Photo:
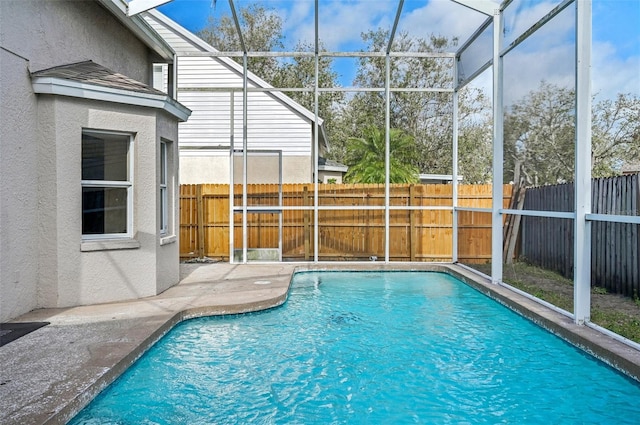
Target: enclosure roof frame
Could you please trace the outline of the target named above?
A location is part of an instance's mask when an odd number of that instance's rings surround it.
[[[475,11],[487,17],[471,36],[455,52],[430,54],[437,57],[452,57],[454,78],[452,91],[455,99],[459,89],[473,80],[488,68],[493,66],[493,181],[492,208],[484,212],[492,213],[492,283],[502,284],[502,217],[513,212],[502,208],[503,137],[504,114],[503,93],[503,74],[502,63],[504,56],[541,28],[563,10],[571,5],[575,6],[576,57],[575,61],[576,83],[576,140],[576,170],[574,228],[575,232],[574,245],[576,255],[574,267],[574,290],[575,314],[570,314],[576,324],[589,324],[590,301],[589,297],[590,231],[590,220],[602,220],[592,213],[589,187],[591,180],[590,148],[591,74],[592,0],[563,0],[506,47],[502,46],[504,36],[502,32],[504,12],[514,0],[506,0],[501,3],[491,0],[450,0],[455,3]],[[389,94],[395,89],[389,86],[389,62],[391,57],[407,55],[422,56],[413,52],[399,52],[392,49],[404,5],[404,0],[398,0],[398,6],[385,50],[381,52],[319,52],[318,7],[319,0],[315,0],[315,52],[248,52],[233,0],[229,0],[235,26],[240,40],[241,52],[220,52],[209,56],[242,56],[246,76],[247,57],[272,56],[314,56],[316,79],[314,90],[316,125],[318,117],[318,94],[324,90],[352,90],[343,88],[319,88],[318,83],[318,57],[384,57],[386,62],[385,88],[374,89],[385,93],[387,111],[385,124],[386,140],[385,158],[386,182],[389,183],[389,161],[388,118]],[[463,81],[458,81],[458,64],[461,54],[493,23],[492,44],[493,52],[490,58]],[[129,15],[135,15],[144,7],[152,8],[172,0],[131,0],[129,4]],[[315,238],[314,261],[318,262],[318,187],[316,178],[314,193]],[[388,214],[390,209],[387,192],[385,206],[386,219],[385,262],[388,262]],[[317,134],[316,130],[314,143],[317,172]],[[453,210],[465,211],[469,209],[460,207],[454,201]],[[522,215],[537,214],[542,217],[544,212],[528,212]],[[245,81],[243,89],[246,97],[248,89]],[[454,121],[458,116],[458,111],[454,108]],[[243,234],[247,229],[243,222]],[[452,183],[457,186],[457,178]]]

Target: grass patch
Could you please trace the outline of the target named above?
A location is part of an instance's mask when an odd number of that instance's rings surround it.
[[[591,322],[616,333],[630,340],[640,343],[640,319],[639,317],[615,311],[605,311],[598,308],[591,308]]]
[[[510,285],[540,299],[550,303],[558,307],[571,313],[573,312],[573,299],[551,290],[542,289],[534,285],[527,284],[526,282],[518,280],[505,281]]]
[[[592,289],[592,293],[597,294],[603,294],[603,295],[608,293],[607,289],[605,288],[597,287],[593,287]]]
[[[510,285],[571,313],[573,312],[573,282],[557,273],[520,262],[503,266],[503,280]],[[640,343],[640,298],[626,298],[616,294],[611,294],[605,288],[595,287],[591,289],[591,322],[610,330],[634,342]],[[491,270],[491,264],[472,265],[475,269],[490,276]]]

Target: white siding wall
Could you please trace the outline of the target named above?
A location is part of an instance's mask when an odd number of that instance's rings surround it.
[[[292,112],[285,106],[271,98],[267,93],[248,93],[248,123],[247,127],[248,148],[259,150],[283,150],[283,156],[309,156],[311,152],[311,125]],[[178,100],[194,112],[188,121],[180,124],[180,145],[186,147],[228,147],[230,143],[231,127],[231,92],[203,92],[181,91],[179,85]],[[242,93],[235,92],[234,96],[233,117],[235,146],[241,149],[243,140],[243,110]]]
[[[163,39],[178,53],[202,51],[202,49],[198,48],[194,44],[170,29],[149,14],[145,14],[144,18]]]
[[[203,181],[195,176],[204,169],[215,168],[216,181],[228,181],[228,167],[220,167],[212,157],[229,154],[209,149],[229,148],[233,121],[235,146],[241,149],[243,141],[243,117],[242,74],[222,59],[206,57],[187,56],[183,53],[204,51],[203,47],[170,28],[149,14],[146,19],[154,28],[178,53],[178,100],[193,111],[189,120],[179,125],[179,144],[181,148],[181,158],[191,157],[181,162],[181,182]],[[284,158],[297,157],[291,175],[287,176],[289,167],[283,166],[284,181],[311,181],[310,163],[313,139],[311,121],[268,92],[249,92],[248,97],[248,113],[247,128],[248,150],[281,150]],[[195,159],[183,149],[201,149]],[[248,87],[255,87],[250,79]],[[210,157],[206,164],[204,157]],[[290,162],[283,158],[283,164]],[[232,109],[232,92],[234,100]]]

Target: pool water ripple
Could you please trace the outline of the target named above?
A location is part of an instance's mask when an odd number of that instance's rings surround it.
[[[73,420],[72,424],[140,423],[175,424],[298,423],[302,424],[417,423],[635,423],[640,411],[640,386],[453,278],[439,273],[404,272],[382,273],[296,273],[286,306],[258,314],[193,320],[181,323]]]

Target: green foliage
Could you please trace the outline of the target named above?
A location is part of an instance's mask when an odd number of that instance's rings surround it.
[[[505,165],[504,170],[505,181],[513,180],[518,176],[522,176],[527,184],[532,185],[554,184],[567,181],[573,181],[575,169],[575,92],[573,88],[562,87],[542,81],[538,89],[531,92],[507,111],[505,115],[504,148]],[[605,177],[619,174],[620,167],[626,161],[640,157],[640,97],[629,94],[619,94],[616,100],[604,100],[594,104],[592,115],[592,173],[594,177]]]
[[[401,129],[414,139],[415,151],[409,162],[420,172],[452,174],[452,131],[453,126],[452,93],[446,93],[409,91],[392,93],[390,99],[390,127]],[[486,98],[480,90],[465,87],[460,93],[459,149],[462,174],[467,182],[484,183],[491,179],[491,123],[490,106]],[[362,129],[371,126],[384,127],[386,106],[384,92],[360,92],[353,95],[347,105],[341,110],[334,134],[342,137],[332,137],[332,159],[347,163],[347,144],[351,135],[361,136]],[[390,60],[390,86],[396,88],[453,88],[453,80],[449,59],[417,56],[395,57]],[[458,42],[441,37],[414,38],[405,33],[398,33],[395,38],[392,50],[436,53],[450,50]],[[359,66],[354,85],[362,87],[385,87],[386,66],[384,57],[359,58]],[[379,29],[363,34],[363,39],[367,44],[366,51],[384,51],[387,47],[390,32]]]
[[[248,51],[256,51],[265,52],[284,48],[282,28],[283,24],[282,19],[274,10],[265,7],[259,3],[253,3],[245,7],[240,7],[238,14],[244,42]],[[210,17],[206,27],[196,34],[219,51],[242,51],[240,41],[233,18],[227,14],[218,18]],[[249,57],[248,62],[248,68],[257,75],[263,78],[274,75],[279,67],[278,59],[271,57]],[[242,63],[242,57],[233,57],[237,62]]]
[[[291,62],[282,63],[276,74],[271,77],[270,81],[274,86],[284,88],[302,88],[313,89],[315,85],[315,57],[294,57]],[[329,134],[329,138],[331,141],[334,118],[339,104],[344,101],[344,92],[336,92],[323,93],[318,99],[318,114],[323,120],[325,128]],[[318,83],[320,87],[339,87],[338,74],[332,70],[333,58],[320,57],[318,61]],[[309,110],[314,112],[315,104],[315,96],[313,92],[296,92],[283,92],[288,96]],[[313,46],[309,44],[297,43],[294,51],[313,51]],[[323,45],[320,41],[319,48],[323,50]]]
[[[458,124],[458,143],[459,175],[463,176],[465,184],[482,184],[490,182],[492,178],[492,111],[490,101],[481,89],[465,86],[459,93]]]
[[[529,185],[555,184],[565,181],[573,181],[575,151],[574,147],[575,131],[574,92],[570,89],[553,85],[543,81],[537,91],[531,92],[521,101],[511,106],[505,116],[504,133],[505,181],[515,180],[520,175]]]
[[[285,48],[282,18],[276,14],[275,10],[256,3],[239,8],[239,20],[246,48],[250,51],[266,52]],[[249,70],[275,87],[282,88],[303,88],[312,89],[315,85],[315,57],[294,57],[290,62],[272,57],[248,57]],[[207,26],[197,34],[219,51],[241,51],[240,41],[232,17],[227,14],[217,18],[210,18]],[[344,92],[324,93],[318,100],[318,114],[323,120],[325,129],[331,141],[334,118],[344,97]],[[318,64],[318,80],[321,87],[339,87],[338,75],[333,69],[333,58],[321,57]],[[283,92],[309,110],[313,112],[315,108],[315,96],[313,92]],[[298,42],[293,51],[313,51],[315,46]],[[242,63],[242,58],[234,57],[237,62]],[[318,45],[322,51],[322,41]]]
[[[632,315],[607,309],[592,308],[591,313],[591,321],[630,340],[640,343],[640,318],[636,315]]]
[[[562,87],[543,81],[539,86],[505,111],[504,140],[504,178],[507,183],[521,177],[530,185],[553,184],[574,179],[575,106],[573,87]],[[451,93],[409,91],[391,93],[389,109],[390,128],[400,129],[413,140],[412,155],[406,160],[417,172],[452,174],[452,149],[453,117]],[[593,105],[592,148],[592,173],[596,178],[619,174],[622,164],[640,157],[640,99],[637,95],[619,94],[615,100],[603,100]],[[332,150],[322,155],[346,164],[353,162],[354,149],[349,146],[354,140],[365,138],[365,129],[371,127],[384,128],[386,119],[385,94],[380,92],[357,92],[348,96],[340,91],[320,93],[318,97],[318,114],[322,119]],[[488,183],[492,177],[492,122],[490,101],[482,91],[466,85],[458,94],[458,145],[459,173],[466,183]],[[422,57],[417,55],[390,58],[390,86],[394,88],[453,88],[454,84],[449,58]],[[273,10],[257,2],[239,9],[239,18],[245,43],[249,51],[271,51],[285,48],[282,18]],[[315,57],[297,57],[287,60],[270,57],[248,58],[250,70],[276,87],[315,88]],[[209,23],[198,35],[221,51],[241,51],[233,18],[224,15],[218,18],[211,18]],[[449,51],[457,45],[457,40],[434,36],[423,38],[410,36],[402,32],[395,35],[392,51],[437,53]],[[386,58],[379,56],[360,58],[353,85],[357,87],[385,87]],[[339,87],[338,74],[334,71],[332,58],[318,57],[318,86],[323,87]],[[386,51],[390,31],[379,29],[361,34],[367,51]],[[315,93],[295,91],[285,93],[311,111],[315,111]],[[294,51],[312,51],[315,46],[298,43]]]
[[[348,163],[350,167],[345,177],[345,181],[353,183],[385,183],[385,131],[375,127],[367,127],[364,131],[364,137],[350,137],[347,152],[350,159]],[[409,163],[415,146],[413,138],[402,131],[397,129],[391,129],[389,134],[390,162],[390,183],[414,183],[419,181],[417,168]]]
[[[422,172],[450,174],[452,170],[452,131],[452,94],[432,92],[393,92],[390,99],[390,128],[401,129],[414,138],[416,148],[415,154],[411,159],[412,165]],[[419,88],[423,87],[442,88],[453,87],[453,77],[448,69],[450,64],[446,59],[408,56],[390,59],[390,86],[400,88]],[[353,122],[360,126],[369,125],[379,125],[385,121],[385,106],[384,93],[362,92],[355,94],[349,106],[357,117]],[[444,52],[456,43],[441,37],[413,38],[404,33],[398,33],[391,48],[395,51]],[[354,84],[363,87],[385,87],[386,66],[384,57],[359,58],[360,63]],[[367,45],[366,51],[384,51],[388,45],[389,31],[379,29],[363,34],[363,40]]]
[[[592,162],[593,168],[592,173],[594,177],[606,177],[619,173],[621,164],[628,161],[636,161],[640,156],[640,97],[636,95],[619,93],[615,100],[606,99],[597,103],[593,109],[592,138]]]

